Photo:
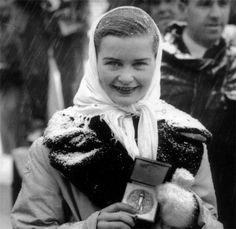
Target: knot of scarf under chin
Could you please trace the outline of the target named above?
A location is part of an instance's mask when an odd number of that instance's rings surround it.
[[[120,112],[109,112],[104,114],[104,119],[109,126],[113,132],[115,136],[125,147],[131,157],[135,158],[136,156],[143,157],[155,160],[156,158],[158,143],[157,119],[151,109],[146,105],[146,104],[139,103],[126,107],[125,111],[122,111],[122,107],[119,106]],[[137,131],[137,143],[135,137],[135,130],[132,117],[138,115],[139,119]]]

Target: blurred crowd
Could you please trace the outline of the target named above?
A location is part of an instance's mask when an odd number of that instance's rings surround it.
[[[90,1],[103,1],[101,0],[0,0],[0,121],[3,150],[4,154],[11,154],[21,147],[28,147],[43,131],[51,114],[58,109],[70,106],[84,71],[84,63],[87,57],[87,35],[91,13]],[[132,5],[142,8],[151,15],[161,31],[164,41],[162,76],[162,99],[197,118],[213,133],[213,139],[209,146],[209,155],[218,203],[219,218],[224,224],[226,228],[236,228],[236,156],[235,148],[236,140],[235,128],[236,116],[236,1],[231,0],[230,13],[224,9],[222,5],[230,1],[202,1],[206,4],[216,4],[212,23],[221,23],[221,13],[223,12],[226,25],[219,34],[212,38],[201,32],[200,28],[201,18],[195,18],[191,21],[194,12],[188,0],[107,0],[107,10],[124,5]],[[14,202],[20,189],[21,179],[20,171],[15,161],[14,172],[14,177],[12,189],[13,193],[12,197]],[[193,35],[191,40],[186,31],[194,31],[194,27],[197,35]],[[206,43],[196,43],[197,38]]]

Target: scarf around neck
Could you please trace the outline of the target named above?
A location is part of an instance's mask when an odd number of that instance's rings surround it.
[[[145,96],[140,100],[134,104],[127,106],[121,106],[113,102],[105,92],[100,84],[97,68],[96,49],[95,51],[94,36],[95,30],[101,19],[112,11],[109,11],[98,19],[91,27],[89,38],[89,57],[85,67],[85,73],[83,77],[79,88],[74,99],[74,104],[78,109],[81,114],[89,117],[93,117],[99,115],[108,125],[111,129],[114,135],[114,138],[120,141],[126,149],[129,155],[133,158],[137,156],[155,160],[158,146],[158,134],[157,121],[161,119],[162,107],[162,103],[160,99],[160,72],[162,52],[162,45],[161,36],[158,28],[155,26],[159,37],[158,50],[156,60],[156,65],[150,86]],[[136,143],[135,136],[135,131],[132,118],[132,115],[139,116],[139,121],[137,131],[138,138]],[[131,9],[135,7],[118,7],[123,8]]]

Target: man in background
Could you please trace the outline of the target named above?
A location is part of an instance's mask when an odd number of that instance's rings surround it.
[[[213,138],[208,147],[209,155],[218,203],[219,218],[226,228],[236,228],[236,202],[235,198],[236,194],[236,129],[236,48],[226,41],[222,36],[224,28],[228,21],[230,9],[230,0],[186,0],[182,2],[183,15],[187,24],[173,24],[169,29],[165,37],[163,58],[161,88],[162,90],[162,99],[200,120],[213,134]]]
[[[165,34],[166,30],[170,23],[171,23],[174,21],[182,21],[183,19],[183,8],[181,3],[180,5],[180,0],[150,0],[150,8],[149,12],[152,17],[155,21],[162,34]]]

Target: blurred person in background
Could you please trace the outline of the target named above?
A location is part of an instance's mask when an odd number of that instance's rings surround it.
[[[12,0],[6,1],[1,0],[0,3],[0,120],[2,144],[3,154],[10,154],[12,150],[17,146],[17,136],[19,132],[19,118],[20,108],[23,86],[23,79],[21,65],[20,61],[22,54],[22,50],[20,44],[20,33],[21,28],[18,26],[16,18],[12,17],[12,14],[15,13],[15,9],[12,6]]]
[[[183,19],[183,8],[181,3],[180,5],[180,0],[150,0],[150,14],[157,24],[162,34],[165,34],[166,30],[170,23],[171,23],[174,21],[182,21]]]
[[[179,20],[183,20],[183,10],[182,5],[179,0],[120,0],[116,1],[112,0],[108,0],[109,4],[109,9],[111,9],[120,6],[129,5],[138,7],[144,10],[149,13],[159,27],[161,33],[164,34],[168,25],[174,21]]]
[[[80,0],[75,1],[53,0],[32,1],[30,0],[16,0],[16,7],[21,9],[22,13],[27,17],[25,28],[21,36],[21,44],[24,51],[21,62],[27,98],[24,101],[23,111],[29,113],[27,130],[29,130],[25,139],[38,128],[40,131],[44,128],[48,118],[47,102],[50,94],[48,90],[50,68],[49,61],[49,52],[53,53],[53,57],[61,77],[62,93],[65,107],[71,105],[71,101],[78,86],[83,73],[84,49],[86,45],[87,21],[88,13],[87,2]],[[31,119],[29,123],[29,116]]]
[[[108,9],[107,9],[108,11],[114,8],[121,6],[133,6],[138,7],[144,10],[149,13],[150,7],[150,0],[116,0],[118,1],[112,0],[107,0],[108,4]]]
[[[55,65],[58,74],[60,74],[61,94],[63,105],[61,108],[69,106],[83,74],[83,65],[87,40],[88,15],[88,2],[81,0],[74,1],[54,0],[43,0],[39,1],[23,0],[14,0],[9,2],[10,11],[9,12],[9,22],[0,23],[11,30],[9,34],[3,30],[1,46],[1,62],[6,70],[1,71],[1,82],[4,78],[4,84],[1,83],[1,95],[5,95],[1,102],[1,120],[1,131],[4,136],[2,141],[4,146],[12,142],[8,151],[10,154],[13,149],[14,160],[13,197],[13,203],[17,196],[21,185],[21,171],[24,166],[24,160],[21,159],[27,154],[27,148],[33,140],[41,135],[48,120],[48,101],[56,102],[52,96],[53,93],[50,86],[51,79],[55,73]],[[53,59],[54,68],[52,72],[51,65]],[[2,20],[6,20],[3,13]],[[11,137],[13,131],[15,139]]]
[[[230,7],[230,0],[190,0],[188,1],[182,1],[182,5],[185,19],[188,24],[173,24],[166,34],[163,54],[162,75],[161,86],[162,84],[162,98],[171,104],[199,119],[213,134],[213,139],[209,147],[209,157],[211,165],[218,203],[219,218],[223,223],[226,228],[236,228],[235,215],[236,217],[236,175],[236,126],[236,47],[226,39],[222,37],[223,31],[229,19]]]

